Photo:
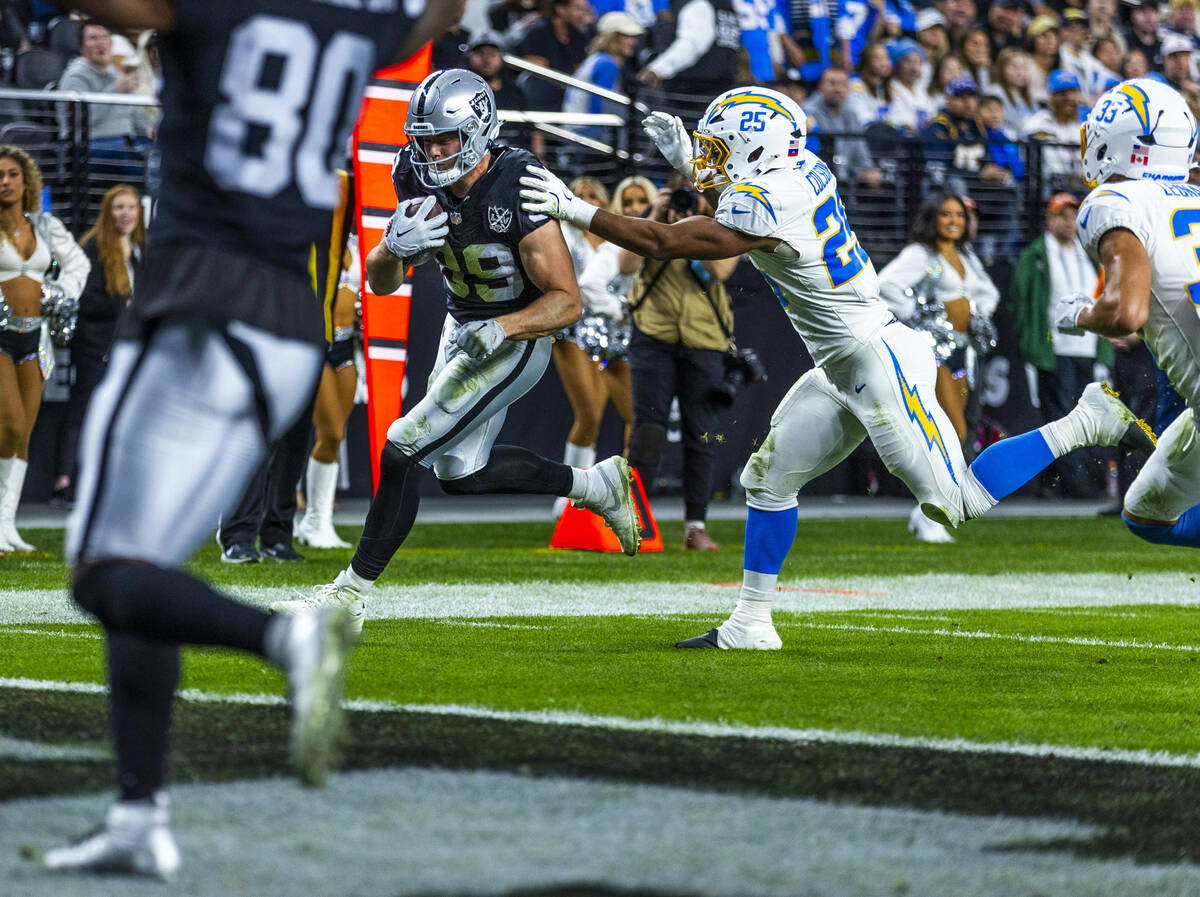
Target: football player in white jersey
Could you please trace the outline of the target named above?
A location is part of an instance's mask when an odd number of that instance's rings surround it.
[[[776,579],[796,533],[797,492],[806,482],[837,465],[868,435],[891,471],[906,483],[929,518],[954,526],[980,515],[1062,455],[1079,446],[1130,444],[1148,451],[1154,446],[1142,423],[1102,384],[1091,384],[1070,414],[1040,429],[990,446],[968,469],[952,427],[935,398],[935,360],[924,337],[896,321],[880,297],[875,269],[849,226],[830,167],[804,148],[806,115],[798,105],[780,93],[762,88],[739,88],[725,92],[708,107],[694,134],[694,158],[689,160],[687,132],[678,118],[653,112],[644,124],[666,159],[703,189],[717,208],[715,218],[692,217],[672,225],[608,214],[577,199],[555,175],[534,166],[522,181],[526,211],[552,214],[635,252],[655,258],[723,259],[746,253],[765,278],[818,365],[799,379],[774,412],[769,434],[747,464],[741,477],[749,506],[745,538],[744,580],[736,610],[721,626],[677,646],[774,649],[781,646],[770,617]]]
[[[1187,184],[1189,168],[1197,143],[1197,123],[1181,95],[1165,84],[1149,79],[1134,79],[1112,88],[1096,102],[1082,129],[1082,157],[1091,192],[1078,211],[1077,224],[1081,244],[1105,267],[1106,281],[1101,297],[1074,296],[1061,300],[1055,311],[1058,329],[1067,333],[1088,330],[1113,338],[1140,331],[1170,381],[1188,406],[1163,433],[1156,449],[1128,491],[1122,515],[1130,531],[1149,542],[1200,547],[1200,448],[1197,444],[1195,416],[1200,407],[1200,187]]]

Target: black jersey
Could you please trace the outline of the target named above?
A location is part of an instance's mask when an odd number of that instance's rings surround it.
[[[548,222],[547,215],[528,216],[520,207],[518,178],[526,175],[526,165],[540,165],[536,157],[527,151],[493,142],[489,167],[463,198],[459,199],[446,188],[428,188],[418,180],[411,164],[411,146],[400,149],[393,166],[393,181],[398,200],[433,195],[448,215],[449,234],[438,258],[443,274],[449,313],[460,323],[493,318],[524,308],[540,296],[543,291],[530,280],[523,266],[518,246],[524,236]]]
[[[162,185],[150,237],[152,243],[207,247],[248,254],[307,277],[311,245],[327,233],[340,194],[336,170],[344,166],[348,139],[358,112],[365,83],[375,68],[391,62],[411,24],[407,0],[173,0],[175,26],[160,39],[164,81],[159,139],[163,152]]]

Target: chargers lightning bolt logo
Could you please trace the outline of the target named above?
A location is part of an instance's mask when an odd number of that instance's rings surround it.
[[[788,119],[795,127],[799,127],[794,116],[776,99],[768,95],[746,91],[732,95],[723,100],[714,112],[721,111],[731,105],[743,103],[762,106]]]
[[[885,341],[884,343],[892,359],[905,407],[909,417],[920,429],[930,449],[936,447],[942,458],[954,483],[958,483],[946,446],[936,424],[922,402],[914,387],[909,385],[902,371],[897,358]]]
[[[1149,108],[1148,107],[1149,97],[1143,89],[1135,85],[1126,83],[1119,88],[1121,94],[1125,95],[1142,128],[1142,134],[1150,134]]]
[[[743,193],[763,206],[769,214],[773,222],[778,223],[776,216],[770,203],[767,197],[767,190],[755,184],[748,183],[744,183],[732,188],[731,194]]]

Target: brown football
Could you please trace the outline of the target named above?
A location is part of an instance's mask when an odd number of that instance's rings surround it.
[[[435,200],[425,217],[426,220],[433,219],[443,211],[439,203]],[[412,203],[406,207],[406,213],[407,217],[414,217],[421,206],[421,203]]]

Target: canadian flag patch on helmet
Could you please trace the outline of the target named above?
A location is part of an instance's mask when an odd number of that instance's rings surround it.
[[[1132,148],[1130,164],[1139,164],[1145,166],[1149,166],[1150,156],[1150,152],[1149,147],[1135,143]]]

